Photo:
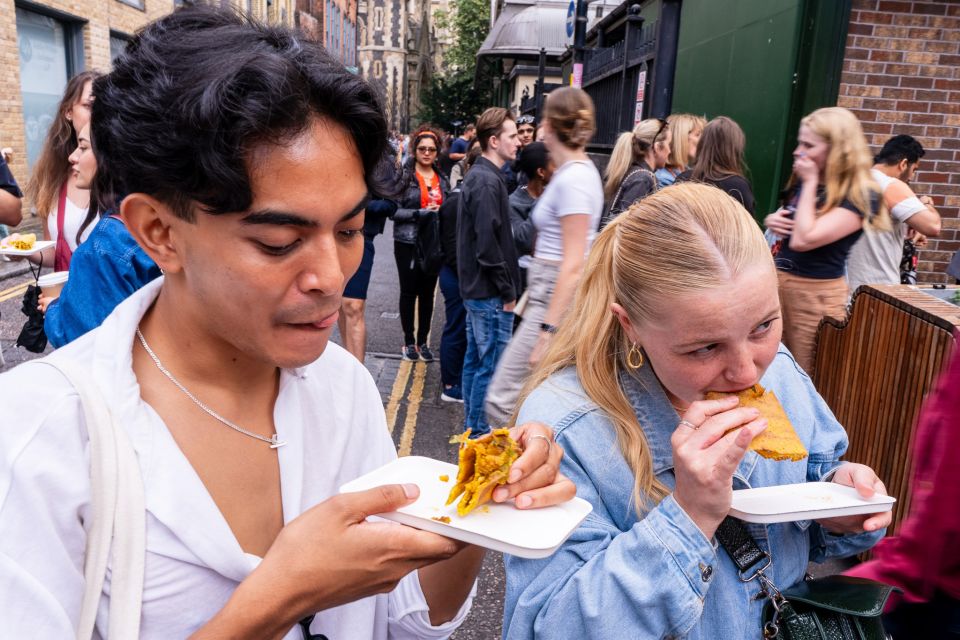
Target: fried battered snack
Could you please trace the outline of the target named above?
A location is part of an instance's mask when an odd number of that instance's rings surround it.
[[[446,505],[451,504],[457,497],[462,495],[457,505],[458,516],[465,516],[477,507],[490,501],[494,490],[498,486],[506,483],[513,462],[519,457],[520,453],[517,443],[510,437],[508,429],[498,429],[486,436],[473,440],[469,438],[469,431],[460,436],[456,436],[453,441],[460,441],[458,471],[456,484],[450,493]]]
[[[808,454],[773,391],[765,390],[761,385],[757,384],[736,394],[740,401],[740,406],[756,408],[768,422],[767,428],[752,440],[749,448],[763,457],[779,461],[788,460],[795,461],[805,458]],[[708,392],[705,399],[719,399],[731,394],[715,392]]]
[[[29,250],[34,247],[36,240],[36,235],[32,233],[24,234],[14,233],[4,239],[2,244],[3,248],[9,248],[19,250]]]

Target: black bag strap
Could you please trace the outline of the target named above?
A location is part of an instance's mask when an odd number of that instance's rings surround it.
[[[760,570],[770,565],[770,555],[761,549],[744,524],[741,520],[728,516],[721,523],[715,533],[716,539],[724,549],[737,567],[741,575],[741,579],[750,580],[744,577],[756,564],[764,563]]]

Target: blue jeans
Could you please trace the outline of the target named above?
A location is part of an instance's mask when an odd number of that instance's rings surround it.
[[[444,298],[445,306],[445,322],[440,344],[440,360],[441,378],[443,386],[461,386],[462,376],[465,355],[467,347],[466,322],[466,311],[464,307],[459,288],[459,281],[456,271],[445,265],[440,269],[439,280],[439,285]]]
[[[514,313],[503,311],[503,302],[499,297],[479,300],[463,300],[467,318],[467,350],[463,367],[462,388],[465,407],[465,428],[471,430],[474,435],[488,432],[490,428],[483,408],[487,387],[494,372],[498,361],[512,335]]]

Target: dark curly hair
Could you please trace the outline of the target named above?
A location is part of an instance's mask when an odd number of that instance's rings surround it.
[[[253,201],[250,177],[252,152],[260,146],[283,144],[305,131],[317,115],[341,124],[352,137],[363,164],[365,180],[372,196],[382,193],[375,168],[387,149],[387,125],[379,98],[370,85],[331,57],[322,46],[287,28],[263,25],[233,10],[199,5],[185,7],[146,26],[128,45],[111,73],[95,81],[92,120],[92,141],[98,162],[97,189],[104,208],[116,207],[125,193],[144,192],[169,205],[179,217],[191,220],[193,202],[210,215],[246,211]]]

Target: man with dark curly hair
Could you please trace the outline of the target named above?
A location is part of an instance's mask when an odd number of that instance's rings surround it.
[[[386,150],[387,125],[374,89],[331,58],[321,47],[284,28],[263,26],[224,10],[198,6],[176,11],[138,32],[110,74],[95,82],[92,128],[99,169],[95,185],[102,197],[121,201],[110,224],[122,228],[164,274],[130,295],[98,327],[38,363],[28,363],[0,377],[0,407],[29,407],[0,423],[0,608],[4,638],[219,638],[446,638],[467,615],[484,550],[427,532],[366,518],[411,504],[420,495],[417,486],[395,484],[338,496],[340,486],[396,459],[378,390],[361,362],[330,341],[346,283],[362,259],[364,206],[378,191],[373,170]],[[557,473],[561,454],[544,425],[528,425],[513,432],[525,450],[495,500],[515,499],[520,509],[570,499],[574,488]],[[93,437],[104,425],[117,444],[103,449]],[[117,495],[117,516],[104,523],[109,495]],[[90,409],[99,395],[110,412]]]

